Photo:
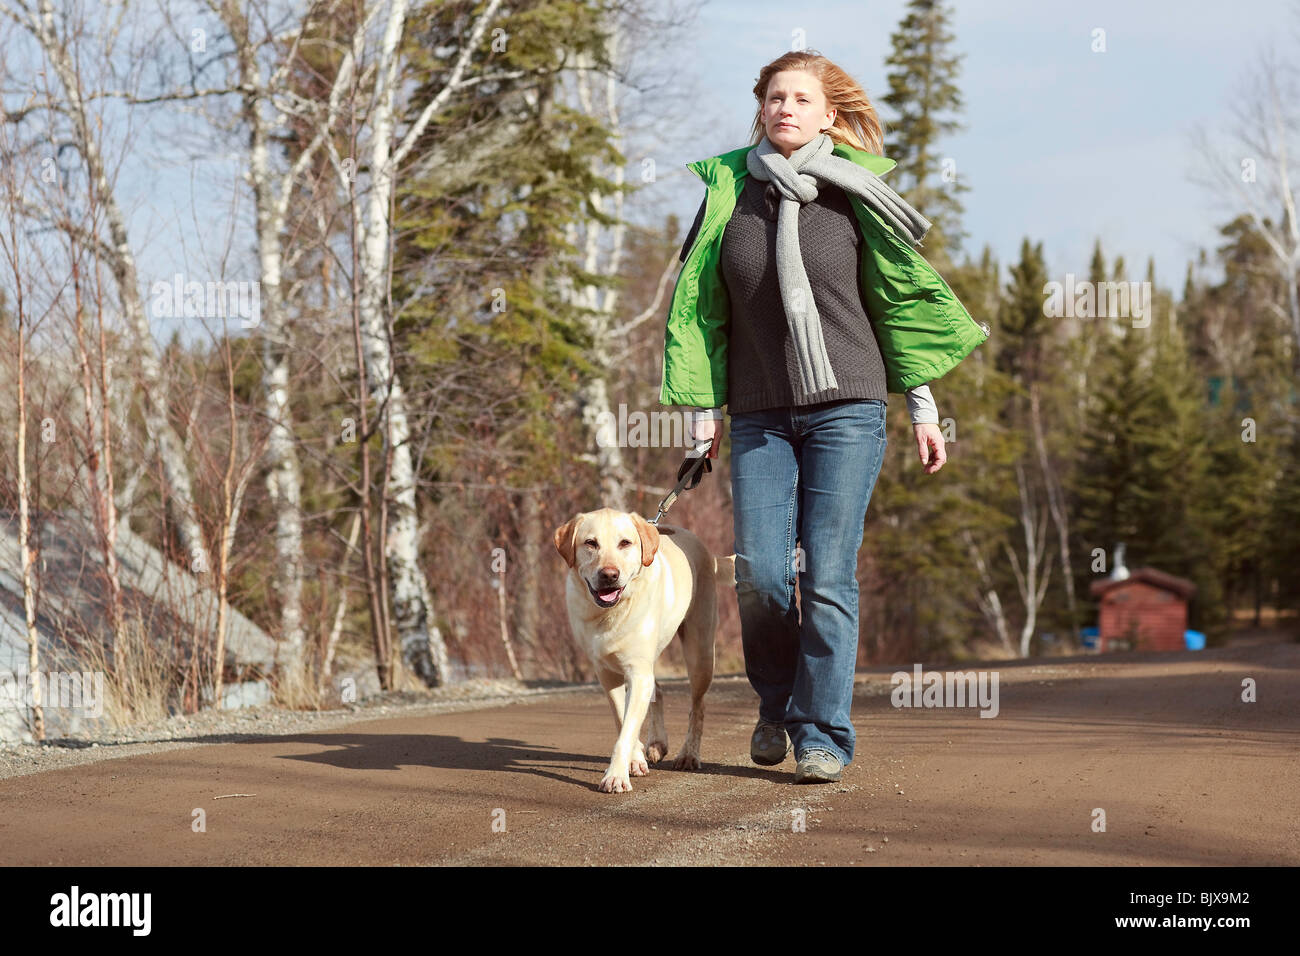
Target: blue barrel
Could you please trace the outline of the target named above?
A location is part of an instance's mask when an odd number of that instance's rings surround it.
[[[1185,643],[1186,649],[1195,651],[1204,649],[1206,645],[1206,637],[1204,633],[1190,629],[1185,631]]]

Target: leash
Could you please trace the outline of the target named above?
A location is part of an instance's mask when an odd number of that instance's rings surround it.
[[[711,472],[711,462],[707,455],[716,440],[716,437],[709,440],[708,444],[696,446],[688,451],[677,473],[679,479],[676,485],[659,503],[656,516],[649,523],[656,526],[683,490],[693,490],[700,483],[704,472]]]

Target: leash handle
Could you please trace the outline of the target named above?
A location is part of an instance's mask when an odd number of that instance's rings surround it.
[[[708,454],[716,440],[715,437],[690,449],[689,449],[678,472],[679,480],[674,488],[660,501],[656,516],[649,522],[656,526],[683,490],[693,490],[702,479],[703,471],[711,472],[711,465]]]

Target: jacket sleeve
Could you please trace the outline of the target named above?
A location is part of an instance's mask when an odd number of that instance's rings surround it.
[[[679,261],[684,263],[687,257],[690,248],[697,234],[702,223],[706,208],[707,200],[707,192],[705,199],[701,202],[693,223],[689,231],[679,254]]]
[[[721,407],[712,408],[694,407],[687,406],[685,410],[687,414],[686,422],[689,436],[694,439],[696,426],[702,421],[720,421],[724,418]]]
[[[938,424],[939,418],[936,406],[928,384],[924,384],[908,389],[905,394],[912,425],[925,423]]]
[[[863,202],[854,201],[864,239],[861,262],[864,303],[871,318],[886,368],[888,393],[900,393],[938,379],[951,370],[988,337],[988,327],[974,319],[934,267]]]
[[[663,376],[660,392],[660,404],[717,409],[726,404],[728,335],[730,320],[729,296],[717,259],[717,249],[698,249],[708,198],[707,190],[681,252],[682,265],[669,307],[665,330]],[[709,239],[710,243],[721,242],[716,232]]]

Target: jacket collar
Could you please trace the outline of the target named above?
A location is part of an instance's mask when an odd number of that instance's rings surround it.
[[[754,144],[687,164],[690,169],[708,186],[719,186],[736,183],[749,176],[746,155],[758,145]],[[837,142],[833,147],[832,154],[852,161],[878,176],[886,173],[896,165],[896,161]]]

